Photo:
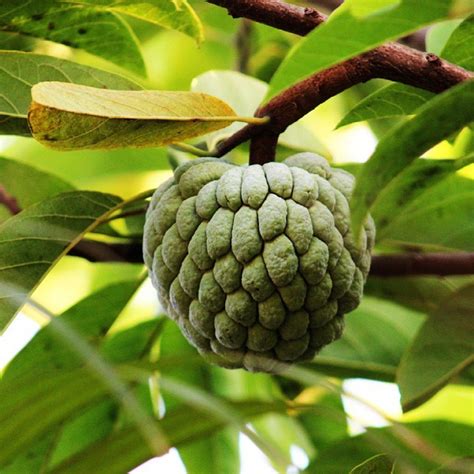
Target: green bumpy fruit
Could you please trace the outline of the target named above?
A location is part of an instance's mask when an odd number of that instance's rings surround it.
[[[213,158],[196,159],[177,168],[172,178],[162,184],[154,194],[147,212],[144,236],[144,259],[161,302],[171,318],[177,322],[185,336],[207,360],[228,368],[244,368],[251,371],[277,372],[284,363],[309,360],[323,347],[341,336],[344,324],[343,315],[358,307],[370,264],[370,254],[374,243],[375,229],[371,217],[366,221],[359,244],[355,242],[350,229],[349,199],[354,185],[354,177],[345,171],[331,168],[325,159],[310,153],[300,153],[281,162],[241,167]]]

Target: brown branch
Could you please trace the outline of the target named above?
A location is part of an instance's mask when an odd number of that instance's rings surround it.
[[[387,277],[415,275],[457,275],[474,274],[474,252],[446,253],[421,253],[412,252],[400,254],[373,255],[370,275]],[[92,262],[106,262],[143,263],[142,244],[137,242],[123,243],[106,243],[88,239],[82,239],[67,255],[80,257]],[[0,203],[5,204],[5,199],[13,216],[21,211],[15,198],[7,193],[0,185]],[[277,136],[264,135],[261,140],[256,141],[254,146],[269,147],[276,145]]]
[[[442,60],[435,55],[423,53],[397,43],[389,43],[315,74],[285,90],[256,112],[257,116],[270,116],[270,122],[263,126],[250,124],[219,144],[217,155],[222,156],[240,144],[262,133],[270,133],[280,134],[291,124],[295,122],[326,100],[356,84],[376,78],[382,78],[421,88],[436,93],[441,92],[462,81],[473,78],[474,74],[462,68]],[[305,8],[287,4],[278,0],[207,0],[211,3],[224,7],[234,16],[242,16],[293,33],[304,35],[322,23],[326,17],[312,8]]]
[[[370,276],[391,277],[400,277],[414,275],[428,275],[437,276],[474,274],[474,252],[438,253],[412,253],[380,255],[373,255],[370,272]],[[118,262],[143,263],[142,248],[139,243],[111,244],[83,239],[69,254],[81,257],[93,262]]]
[[[457,253],[428,253],[424,254],[418,253],[394,254],[386,255],[377,255],[373,256],[370,274],[374,276],[387,276],[385,277],[416,275],[436,275],[440,276],[451,275],[463,275],[474,274],[474,253],[462,252]]]
[[[249,161],[249,165],[256,164],[262,165],[266,163],[274,160],[279,134],[275,134],[270,131],[270,132],[258,135],[250,141]]]
[[[305,8],[294,5],[288,4],[279,0],[208,0],[209,3],[226,8],[229,14],[234,18],[246,18],[261,23],[266,24],[275,28],[294,33],[298,35],[305,35],[314,28],[326,20],[326,16],[311,8]]]
[[[117,244],[107,243],[86,239],[82,239],[75,247],[71,249],[68,255],[80,257],[92,262],[113,262],[136,263],[143,263],[142,245],[139,243],[129,243]]]

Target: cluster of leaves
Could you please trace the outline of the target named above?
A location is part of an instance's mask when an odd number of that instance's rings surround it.
[[[138,38],[145,44],[158,27],[173,28],[201,42],[203,26],[187,0],[94,1],[44,0],[22,3],[13,0],[0,3],[1,44],[10,50],[0,51],[0,133],[35,138],[53,148],[75,150],[61,155],[37,145],[29,138],[15,142],[8,158],[0,158],[0,191],[15,199],[22,211],[13,217],[3,205],[0,209],[0,331],[5,330],[22,308],[33,308],[47,323],[6,367],[0,380],[0,472],[124,472],[175,445],[189,472],[239,472],[238,432],[247,434],[282,472],[291,463],[290,450],[295,443],[303,448],[311,461],[307,472],[392,472],[394,467],[420,472],[468,472],[472,468],[464,458],[471,454],[469,425],[448,420],[427,420],[371,430],[349,438],[340,380],[355,377],[398,382],[405,412],[420,406],[449,382],[471,383],[474,278],[470,277],[369,278],[363,304],[349,316],[344,338],[324,350],[313,362],[279,377],[226,371],[203,364],[175,327],[154,314],[138,322],[131,318],[125,326],[117,325],[144,279],[141,264],[114,264],[100,279],[100,287],[56,316],[36,302],[46,275],[63,294],[60,262],[74,268],[77,259],[64,256],[82,240],[140,244],[147,190],[142,181],[122,199],[131,177],[168,168],[167,149],[119,150],[128,146],[158,146],[206,134],[201,145],[209,149],[241,126],[232,122],[252,115],[260,103],[308,75],[435,22],[466,13],[459,1],[348,0],[325,23],[301,41],[263,26],[255,26],[251,66],[253,74],[264,80],[286,53],[270,83],[232,71],[209,71],[195,77],[190,93],[145,91],[145,65]],[[341,95],[342,126],[369,119],[381,141],[367,164],[346,166],[359,177],[352,205],[355,227],[370,209],[377,224],[379,251],[419,250],[474,251],[473,172],[474,135],[468,125],[474,120],[474,85],[471,80],[437,96],[399,84],[370,84]],[[474,16],[457,21],[448,39],[432,28],[431,40],[442,57],[473,70]],[[226,69],[234,25],[219,9],[210,11],[196,0],[196,8],[221,55],[207,64]],[[330,157],[330,153],[306,123],[293,124],[280,138],[278,151],[281,158],[291,150],[315,151]],[[53,46],[45,40],[88,52],[95,56],[74,55],[75,61],[52,56]],[[444,139],[445,159],[416,159]],[[121,72],[97,69],[96,56],[121,66]],[[246,146],[232,152],[228,159],[242,161]],[[195,76],[182,65],[176,74]],[[278,45],[278,54],[268,50],[269,44]],[[168,48],[171,38],[159,30]],[[172,152],[180,161],[190,156]],[[106,180],[115,171],[113,187]],[[103,193],[107,185],[115,194]],[[41,171],[24,161],[35,162]],[[252,431],[245,425],[252,418]],[[89,264],[98,269],[106,264]]]

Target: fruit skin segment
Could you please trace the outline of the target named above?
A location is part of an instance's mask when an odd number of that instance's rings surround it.
[[[143,247],[144,259],[161,304],[188,340],[208,361],[227,368],[243,368],[250,371],[278,372],[284,364],[311,360],[320,349],[340,337],[344,326],[344,315],[359,306],[370,265],[371,251],[374,245],[375,229],[372,218],[368,217],[359,242],[355,242],[350,230],[349,200],[354,186],[354,177],[346,171],[332,168],[324,158],[312,153],[299,153],[282,162],[240,167],[219,159],[203,158],[193,160],[177,168],[173,176],[155,191],[147,211]]]

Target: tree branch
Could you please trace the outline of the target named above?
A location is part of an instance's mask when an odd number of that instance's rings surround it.
[[[416,275],[436,275],[440,276],[453,275],[463,275],[474,274],[474,253],[462,252],[457,253],[413,253],[382,255],[373,255],[370,275],[386,277]]]
[[[399,277],[413,275],[430,275],[437,276],[474,274],[474,252],[432,253],[412,253],[373,255],[371,264],[370,275],[385,277]],[[89,240],[82,240],[68,255],[81,257],[93,262],[118,262],[143,263],[142,248],[139,243],[111,244]]]
[[[139,243],[123,243],[118,244],[112,243],[106,243],[88,239],[84,239],[69,251],[68,255],[80,257],[92,262],[112,262],[135,263],[143,263],[143,256],[142,245]]]
[[[245,18],[299,35],[305,35],[315,27],[325,21],[327,17],[314,9],[310,8],[305,8],[283,2],[279,0],[208,0],[209,3],[226,8],[229,14],[234,18]]]
[[[444,61],[432,54],[423,53],[397,43],[389,43],[315,74],[285,90],[257,111],[256,116],[270,116],[270,122],[264,126],[248,125],[218,145],[217,156],[222,156],[240,144],[260,134],[280,134],[291,124],[295,122],[326,100],[356,84],[376,78],[381,78],[403,83],[437,93],[441,92],[465,80],[473,78],[474,74],[462,68]],[[305,8],[287,4],[278,0],[208,0],[208,2],[226,8],[232,16],[249,18],[283,30],[302,35],[306,34],[324,21],[325,16],[311,8]]]
[[[444,253],[420,253],[412,252],[400,254],[378,255],[373,255],[370,275],[386,277],[416,275],[457,275],[474,274],[474,252]],[[84,238],[74,247],[70,251],[67,255],[83,258],[92,262],[104,262],[143,263],[142,245],[138,242],[118,243],[106,243]],[[0,203],[6,204],[13,216],[21,211],[14,196],[7,193],[0,184]],[[266,145],[270,147],[276,138],[270,136]],[[265,146],[265,141],[263,139],[258,146]]]

